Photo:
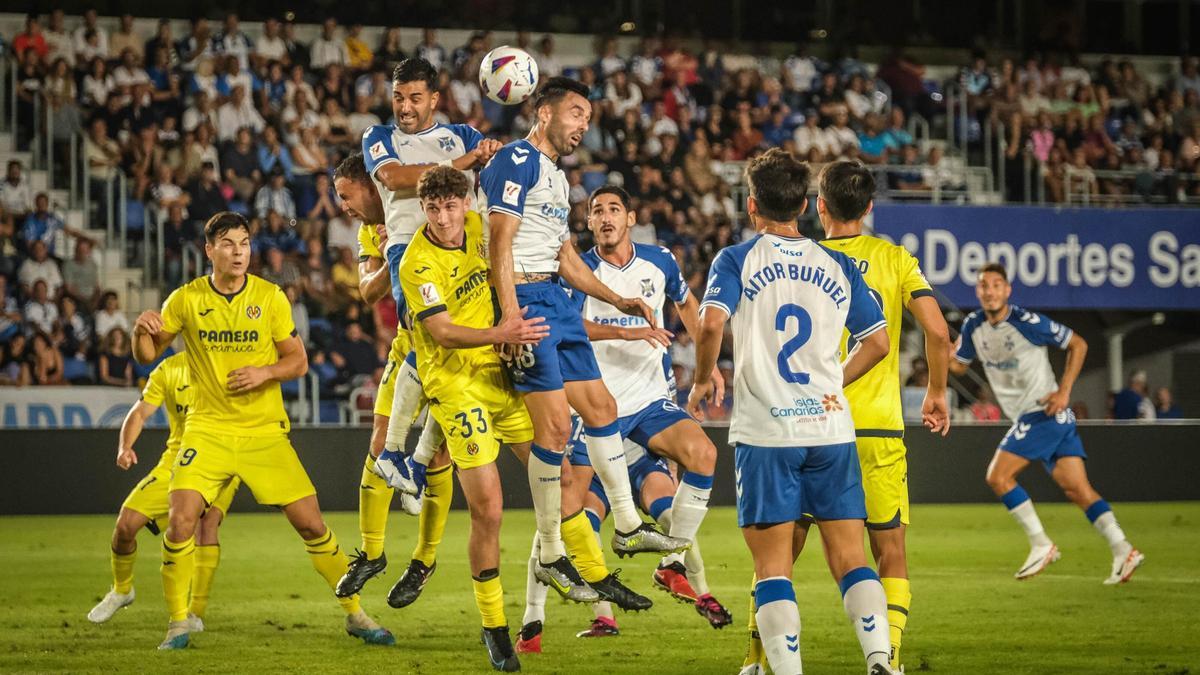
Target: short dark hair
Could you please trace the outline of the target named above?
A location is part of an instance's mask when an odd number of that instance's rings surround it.
[[[578,81],[568,77],[556,76],[546,80],[534,95],[533,106],[535,111],[546,105],[553,105],[565,98],[569,93],[573,92],[587,99],[590,92],[587,86]]]
[[[826,210],[836,221],[845,222],[858,220],[865,214],[873,198],[876,188],[876,184],[873,174],[860,162],[852,160],[839,160],[826,165],[820,173],[818,181],[819,196],[824,200]]]
[[[333,176],[334,180],[341,178],[347,179],[354,183],[364,184],[371,182],[366,169],[363,153],[355,152],[349,155],[339,163],[334,172]]]
[[[759,211],[764,217],[777,222],[789,222],[796,219],[804,206],[810,178],[810,169],[808,164],[797,159],[789,152],[780,148],[773,148],[748,162],[745,169],[745,178],[749,188],[749,195],[755,199]]]
[[[989,272],[999,274],[1008,283],[1008,278],[1006,268],[1001,263],[995,262],[989,262],[981,267],[978,274],[981,276],[985,273]]]
[[[411,57],[403,60],[393,70],[392,79],[393,83],[404,83],[418,81],[423,81],[431,92],[436,91],[438,75],[437,69],[428,61],[420,57]]]
[[[234,229],[244,229],[249,235],[250,229],[249,224],[246,218],[238,213],[230,211],[223,211],[215,214],[206,223],[204,229],[205,238],[208,243],[215,243],[221,236]]]
[[[590,211],[594,201],[600,196],[607,194],[614,195],[619,199],[626,211],[632,211],[632,203],[631,198],[628,192],[619,186],[609,184],[600,187],[594,190],[589,197],[588,202],[588,207]]]
[[[450,166],[438,165],[425,170],[418,179],[417,188],[418,198],[423,201],[427,199],[446,199],[455,197],[464,198],[468,195],[472,187],[471,180],[461,171]]]

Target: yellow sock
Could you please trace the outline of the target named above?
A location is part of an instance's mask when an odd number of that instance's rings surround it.
[[[189,590],[194,576],[195,552],[194,537],[190,537],[182,542],[170,542],[164,534],[162,545],[162,564],[161,568],[164,596],[171,621],[181,621],[187,619]]]
[[[388,515],[393,495],[393,491],[384,480],[372,471],[376,460],[368,453],[360,481],[359,502],[359,519],[362,542],[362,549],[369,559],[375,559],[384,553],[384,538]]]
[[[125,555],[110,551],[111,568],[113,577],[113,589],[116,593],[127,594],[133,589],[133,573],[137,552],[136,548],[131,552]]]
[[[202,618],[205,614],[216,569],[220,559],[220,545],[200,545],[195,547],[194,577],[191,587],[191,598],[188,612]]]
[[[348,571],[348,559],[338,546],[337,539],[331,529],[327,529],[326,533],[315,539],[303,541],[315,569],[326,581],[331,589],[335,588],[340,579]],[[339,602],[347,614],[356,614],[361,608],[358,594],[356,594],[347,598],[338,598]]]
[[[437,549],[441,542],[453,495],[453,477],[452,464],[428,471],[426,488],[424,492],[422,509],[419,518],[419,529],[417,545],[411,557],[420,561],[427,566],[432,566],[436,559]]]
[[[904,578],[881,578],[881,582],[885,591],[887,602],[890,633],[891,653],[890,662],[893,669],[898,669],[900,664],[900,651],[903,634],[905,629],[911,602],[910,581]]]
[[[503,605],[503,591],[498,570],[494,568],[481,572],[480,577],[473,577],[472,581],[475,598],[482,620],[483,628],[493,628],[507,626]]]
[[[743,666],[758,664],[766,665],[766,657],[758,630],[756,615],[757,606],[754,589],[757,582],[756,576],[752,581],[750,596],[750,603],[748,611],[748,625],[749,637],[747,653],[744,661]]]
[[[590,583],[599,581],[610,575],[603,554],[586,514],[582,510],[561,520],[561,534],[565,548],[571,557],[576,568],[585,581]]]

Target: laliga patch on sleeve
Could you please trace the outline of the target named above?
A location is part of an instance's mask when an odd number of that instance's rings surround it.
[[[440,295],[435,285],[432,282],[423,284],[418,288],[423,302],[427,305],[433,305],[441,302]]]
[[[372,160],[379,160],[387,155],[387,151],[382,141],[378,141],[369,148],[369,153]]]
[[[519,205],[519,198],[522,190],[522,186],[515,182],[506,180],[503,189],[502,202],[515,206]]]

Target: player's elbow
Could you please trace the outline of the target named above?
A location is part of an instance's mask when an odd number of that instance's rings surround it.
[[[926,341],[929,346],[940,348],[943,352],[950,343],[949,328],[943,319],[942,321],[934,322],[934,325],[923,327],[926,337]]]

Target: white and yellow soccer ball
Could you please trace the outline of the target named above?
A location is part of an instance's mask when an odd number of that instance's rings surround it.
[[[539,78],[538,67],[533,57],[522,49],[508,46],[501,46],[492,50],[484,57],[480,67],[479,79],[482,92],[491,100],[503,105],[517,105],[528,99],[536,89]]]

